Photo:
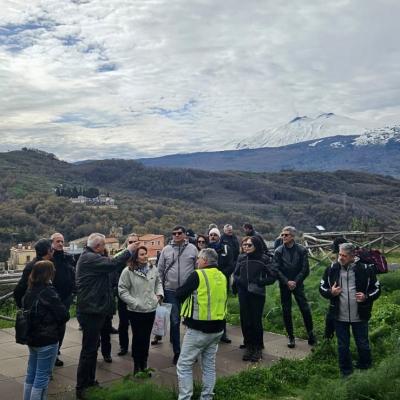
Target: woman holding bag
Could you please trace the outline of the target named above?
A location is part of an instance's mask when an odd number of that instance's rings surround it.
[[[147,247],[141,246],[133,255],[128,267],[123,270],[119,280],[118,291],[120,299],[127,304],[128,316],[132,330],[132,355],[134,363],[134,367],[133,374],[147,370],[147,364],[151,333],[154,321],[157,305],[162,302],[164,293],[157,268],[147,261]]]
[[[51,282],[55,274],[55,269],[52,261],[38,261],[34,265],[30,274],[28,282],[28,289],[22,300],[23,309],[30,309],[29,327],[27,337],[27,343],[29,347],[29,355],[27,371],[24,387],[24,400],[43,400],[47,399],[47,388],[57,355],[59,342],[59,331],[69,319],[69,314],[52,285]]]

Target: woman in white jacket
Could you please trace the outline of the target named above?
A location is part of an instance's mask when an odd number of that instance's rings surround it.
[[[151,332],[158,303],[161,303],[164,295],[161,282],[157,268],[148,262],[147,251],[147,247],[141,246],[134,254],[129,264],[122,272],[119,281],[118,288],[119,296],[127,305],[128,315],[132,330],[132,355],[134,363],[134,373],[147,370],[147,363],[150,341]]]

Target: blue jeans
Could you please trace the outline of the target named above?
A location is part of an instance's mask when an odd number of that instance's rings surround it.
[[[170,340],[173,346],[173,350],[174,354],[179,354],[181,350],[180,345],[180,310],[181,306],[175,295],[175,291],[170,290],[166,289],[164,292],[164,297],[163,302],[172,304],[171,312],[170,317]]]
[[[29,346],[29,355],[27,371],[27,375],[25,380],[25,384],[29,389],[29,393],[25,393],[23,400],[32,399],[30,392],[30,390],[35,391],[40,390],[44,392],[47,388],[58,351],[58,343],[57,343],[41,347],[35,347]]]
[[[339,367],[342,375],[348,375],[352,373],[353,369],[350,347],[350,326],[351,326],[358,353],[358,361],[357,366],[361,369],[368,369],[371,365],[372,362],[368,336],[368,321],[354,322],[344,322],[335,320],[335,329],[337,338],[339,361]]]
[[[188,328],[183,340],[182,348],[177,365],[177,370],[179,389],[179,395],[178,400],[191,400],[193,393],[193,375],[192,368],[197,358],[201,355],[202,381],[202,391],[200,396],[200,400],[207,400],[212,399],[216,378],[215,363],[218,344],[223,333],[223,331],[216,333],[208,333]]]

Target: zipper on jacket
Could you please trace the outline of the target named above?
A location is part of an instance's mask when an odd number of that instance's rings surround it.
[[[349,266],[346,272],[347,282],[347,288],[348,304],[349,320],[350,324],[351,322],[351,315],[350,304],[350,300],[349,283]]]

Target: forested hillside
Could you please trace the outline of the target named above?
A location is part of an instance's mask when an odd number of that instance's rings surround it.
[[[244,221],[252,221],[258,230],[272,239],[283,224],[292,224],[304,231],[314,230],[315,224],[321,224],[330,230],[354,228],[361,229],[400,229],[400,217],[396,211],[400,204],[400,181],[394,178],[347,171],[327,172],[281,172],[277,173],[215,172],[185,169],[166,169],[145,167],[138,162],[126,160],[113,160],[93,161],[80,164],[70,164],[59,160],[53,155],[33,150],[0,153],[0,260],[6,259],[11,244],[35,240],[56,230],[63,231],[69,240],[97,231],[107,233],[112,225],[123,226],[125,234],[130,231],[167,233],[173,224],[180,222],[198,232],[203,232],[211,221],[220,224],[230,222],[238,228]],[[96,187],[115,198],[118,209],[95,209],[72,203],[66,198],[56,196],[54,188],[61,184],[80,187]]]

